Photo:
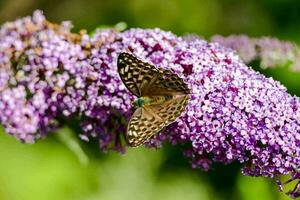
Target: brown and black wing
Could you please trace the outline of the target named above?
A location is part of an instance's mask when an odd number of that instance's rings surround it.
[[[153,82],[154,82],[159,72],[158,71],[154,66],[147,63],[143,62],[132,55],[128,53],[120,53],[118,57],[118,71],[121,78],[126,87],[136,96],[143,96],[143,92],[147,86],[148,87]]]
[[[130,146],[135,147],[142,145],[144,143],[152,137],[161,130],[164,126],[164,121],[150,109],[146,106],[144,107],[138,108],[134,113],[129,122],[126,136],[127,142]]]
[[[157,76],[147,87],[146,86],[142,92],[142,94],[146,96],[162,95],[170,95],[187,94],[191,93],[186,83],[176,74],[170,70],[160,68],[159,67]]]
[[[184,111],[189,99],[188,95],[190,91],[188,87],[181,78],[170,70],[156,68],[151,64],[143,62],[132,55],[127,53],[121,53],[118,58],[118,69],[121,79],[129,90],[135,95],[139,97],[144,96],[152,97],[155,96],[165,96],[171,97],[171,99],[161,103],[155,104],[145,105],[141,108],[137,109],[130,120],[128,125],[126,137],[129,145],[135,147],[141,145],[152,137],[165,127],[176,120]]]
[[[189,95],[179,95],[181,96],[176,96],[172,99],[164,102],[160,104],[156,104],[150,105],[149,106],[154,113],[160,118],[164,121],[165,125],[166,126],[172,123],[173,122],[184,112],[189,100]]]

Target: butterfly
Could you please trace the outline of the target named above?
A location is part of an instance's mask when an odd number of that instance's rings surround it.
[[[137,97],[137,100],[133,102],[136,109],[128,123],[127,132],[125,136],[127,142],[129,146],[136,147],[144,143],[167,126],[176,120],[183,112],[188,103],[190,90],[185,82],[177,75],[171,71],[166,69],[158,68],[148,63],[142,61],[128,53],[120,53],[117,60],[118,72],[122,81],[131,93]]]

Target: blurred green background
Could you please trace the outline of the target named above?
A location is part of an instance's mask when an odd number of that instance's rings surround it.
[[[105,154],[99,151],[95,143],[80,143],[89,160],[88,164],[83,164],[87,158],[79,151],[76,155],[63,141],[66,139],[56,136],[71,132],[66,128],[33,145],[25,145],[20,143],[0,129],[0,200],[96,200],[133,199],[146,200],[150,199],[177,200],[221,200],[225,199],[244,200],[277,200],[288,199],[285,195],[278,192],[275,182],[268,179],[241,176],[238,163],[227,166],[215,165],[213,170],[209,172],[203,172],[197,169],[191,169],[188,159],[184,158],[180,152],[180,148],[167,145],[158,150],[151,150],[143,148],[130,149],[127,153],[123,155],[112,153]],[[60,0],[0,0],[0,23],[14,20],[18,17],[29,15],[36,9],[42,9],[50,21],[59,22],[63,20],[71,20],[75,26],[74,31],[85,29],[91,31],[99,25],[112,25],[122,21],[126,22],[129,27],[151,28],[156,27],[171,31],[179,35],[187,33],[196,33],[207,38],[215,34],[227,35],[244,33],[256,37],[267,35],[300,43],[300,1],[294,0],[246,0],[242,1],[234,0],[176,0],[172,1],[162,0]],[[291,72],[284,68],[273,70],[265,70],[261,72],[282,82],[292,94],[300,95],[300,74]]]

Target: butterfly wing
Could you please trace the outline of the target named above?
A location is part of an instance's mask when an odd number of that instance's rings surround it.
[[[128,53],[120,53],[118,60],[118,71],[123,82],[126,86],[134,95],[139,96],[156,95],[176,93],[188,94],[190,91],[187,86],[181,78],[170,70],[160,68],[159,70],[154,66],[148,63],[142,61],[138,59],[134,56]]]
[[[151,138],[166,126],[175,121],[184,111],[189,99],[188,95],[182,95],[182,96],[170,100],[161,104],[152,105],[148,105],[137,109],[130,120],[128,126],[126,138],[129,145],[133,147],[136,147],[141,145],[145,142]]]
[[[143,89],[141,92],[143,96],[167,95],[171,96],[174,95],[183,94],[187,94],[191,93],[186,83],[176,74],[170,70],[169,70],[161,68],[156,70],[158,70],[158,72],[155,78],[152,79],[151,84],[149,84],[145,87]]]
[[[161,118],[164,122],[165,126],[169,125],[170,124],[176,120],[185,110],[186,105],[188,104],[189,96],[187,95],[179,95],[181,96],[176,96],[172,99],[164,102],[160,104],[153,104],[149,106],[153,112]]]
[[[142,96],[144,91],[148,86],[149,85],[156,80],[159,72],[158,71],[154,66],[147,63],[143,62],[132,55],[127,53],[121,53],[118,57],[118,71],[121,78],[126,87],[136,96]]]
[[[165,126],[165,122],[155,113],[148,106],[144,106],[137,109],[134,113],[130,120],[128,125],[126,139],[128,144],[133,147],[136,147],[141,145],[152,137],[157,133]]]
[[[184,110],[188,102],[190,90],[181,78],[170,70],[162,69],[158,69],[151,65],[142,61],[127,53],[121,53],[118,58],[118,69],[121,79],[129,90],[135,95],[139,97],[142,96],[163,96],[169,96],[171,99],[159,104],[144,105],[143,107],[137,109],[130,120],[128,125],[126,138],[129,145],[135,147],[141,145],[152,137],[167,125],[175,121],[181,114]]]

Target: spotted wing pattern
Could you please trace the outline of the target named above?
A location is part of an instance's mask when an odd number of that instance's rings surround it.
[[[165,102],[160,104],[156,104],[150,105],[149,106],[154,113],[160,117],[164,121],[165,125],[166,126],[175,121],[184,111],[189,99],[189,96],[187,95],[182,95],[178,97],[177,97]]]
[[[146,141],[161,130],[165,125],[165,123],[159,116],[152,112],[151,107],[150,109],[146,106],[144,107],[138,108],[134,113],[129,122],[127,130],[126,139],[129,145],[133,147],[136,147],[143,144]]]
[[[168,96],[165,101],[161,103],[145,105],[142,107],[136,109],[128,124],[126,138],[129,145],[134,147],[139,146],[159,132],[163,128],[176,120],[182,113],[184,111],[189,99],[188,95],[190,91],[182,79],[170,70],[162,69],[158,69],[154,66],[144,62],[127,53],[121,53],[118,58],[118,69],[121,79],[129,90],[136,96],[141,97],[145,96],[149,97],[160,96]]]
[[[159,132],[162,129],[176,120],[183,112],[188,102],[189,97],[186,95],[176,98],[172,99],[161,104],[151,105],[145,106],[142,108],[138,108],[134,113],[129,123],[127,131],[127,141],[130,146],[134,147],[139,146]]]
[[[158,74],[158,71],[154,66],[147,63],[141,61],[132,55],[127,53],[121,53],[118,58],[118,71],[123,82],[126,86],[134,95],[139,97],[143,95],[142,91],[152,83],[150,82],[154,82]]]
[[[179,94],[188,94],[191,92],[190,91],[188,87],[184,81],[177,75],[171,71],[169,70],[160,68],[158,76],[154,83],[150,86],[152,88],[151,89],[144,92],[145,93],[147,93],[144,95],[163,95],[174,94],[172,95]]]

